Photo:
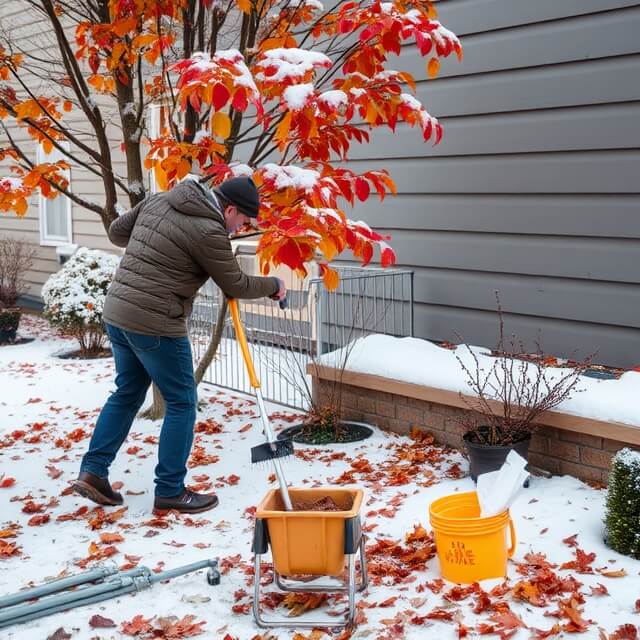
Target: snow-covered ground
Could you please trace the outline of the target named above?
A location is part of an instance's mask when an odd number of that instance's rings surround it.
[[[325,638],[321,633],[283,631],[260,632],[250,616],[252,509],[270,486],[270,470],[250,466],[249,447],[261,440],[252,399],[208,386],[200,391],[204,408],[199,412],[194,463],[214,455],[217,461],[191,468],[189,483],[218,492],[219,508],[196,516],[155,518],[152,513],[153,479],[159,425],[138,419],[110,473],[111,482],[121,482],[127,510],[105,509],[104,514],[116,514],[110,524],[87,501],[64,490],[75,476],[99,409],[113,387],[113,361],[64,361],[51,354],[73,349],[73,343],[53,336],[41,321],[27,317],[22,334],[39,336],[30,344],[0,348],[0,487],[0,526],[0,595],[94,566],[102,554],[106,562],[169,568],[211,557],[221,558],[224,573],[220,586],[208,586],[203,572],[181,577],[141,593],[62,613],[32,623],[0,630],[0,638],[44,640],[62,627],[74,639],[126,638],[124,624],[140,614],[160,627],[159,618],[195,616],[181,631],[158,631],[154,637],[189,637],[200,629],[202,638]],[[365,527],[369,536],[371,586],[360,598],[359,624],[353,638],[453,638],[494,632],[486,637],[554,637],[534,631],[556,629],[560,636],[584,627],[583,638],[630,638],[636,635],[610,635],[623,624],[638,624],[636,602],[640,597],[640,562],[618,555],[602,544],[604,493],[570,477],[535,478],[511,508],[519,542],[504,585],[495,580],[467,592],[438,582],[439,574],[429,535],[428,506],[435,497],[472,489],[461,454],[377,430],[372,438],[362,443],[318,449],[297,446],[297,455],[284,465],[288,480],[295,485],[354,483],[366,490]],[[274,425],[288,425],[291,413],[271,404]],[[117,625],[110,628],[92,628],[88,621],[97,613]],[[344,600],[329,599],[329,609],[344,607]],[[283,604],[271,599],[279,615],[288,613]],[[570,569],[560,566],[579,559]],[[413,532],[413,543],[404,539]]]

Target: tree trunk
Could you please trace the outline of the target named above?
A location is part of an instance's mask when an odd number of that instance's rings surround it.
[[[155,384],[152,385],[153,397],[153,402],[149,407],[139,414],[140,418],[148,419],[153,421],[163,419],[165,412],[165,405],[164,400],[159,390]]]
[[[221,340],[228,308],[227,298],[223,296],[216,321],[216,325],[209,344],[196,369],[195,374],[195,380],[197,385],[199,385],[207,369],[211,363],[218,349]]]

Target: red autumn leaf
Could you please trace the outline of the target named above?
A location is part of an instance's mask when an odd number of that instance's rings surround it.
[[[594,587],[595,586],[590,587],[592,597],[593,596],[602,596],[609,595],[608,589],[603,585],[599,582],[598,585]]]
[[[637,640],[638,636],[638,630],[636,624],[625,624],[620,626],[609,636],[609,640]]]
[[[163,618],[157,618],[154,624],[154,635],[170,640],[181,638],[191,637],[202,634],[205,631],[201,628],[207,623],[205,621],[195,622],[195,615],[185,615],[182,619],[178,619],[174,616]]]
[[[52,479],[56,479],[59,477],[63,474],[62,470],[52,465],[47,465],[46,467],[48,474]]]
[[[204,543],[200,542],[199,543],[195,543],[192,545],[196,548],[201,549],[206,549],[211,547],[211,544],[209,543]]]
[[[407,544],[410,544],[418,542],[431,541],[431,536],[422,525],[414,525],[414,530],[405,536],[405,540]],[[365,458],[352,463],[351,466],[362,472],[371,472],[373,470],[369,462]]]
[[[507,609],[507,610],[494,613],[490,616],[491,620],[505,629],[509,630],[521,627],[526,629],[527,625],[514,613]]]
[[[232,103],[233,108],[239,111],[244,112],[248,106],[248,102],[246,90],[241,88],[235,92]]]
[[[49,522],[50,518],[50,514],[43,514],[39,515],[36,515],[29,519],[27,524],[30,526],[40,526],[45,524]]]
[[[571,632],[582,632],[586,630],[591,622],[583,619],[581,610],[578,607],[578,601],[574,596],[566,600],[560,600],[558,610],[554,612],[545,612],[544,616],[565,617],[570,621],[564,626],[564,630]]]
[[[435,594],[439,594],[445,586],[444,580],[440,578],[435,579],[435,580],[425,583],[426,587]]]
[[[532,633],[532,638],[537,639],[545,639],[559,634],[562,630],[561,626],[557,623],[548,630],[543,630],[535,628],[530,629]]]
[[[513,597],[518,600],[522,600],[528,602],[533,605],[541,607],[546,606],[546,600],[544,596],[541,592],[538,584],[530,581],[519,581],[513,589]]]
[[[89,620],[89,625],[93,628],[111,628],[117,626],[114,621],[110,619],[97,614],[94,614]]]
[[[232,606],[232,612],[238,615],[244,615],[248,614],[251,608],[251,602],[246,602],[244,603],[237,603]]]
[[[383,247],[381,253],[381,263],[383,267],[392,266],[396,261],[396,256],[394,251],[387,245]]]
[[[145,619],[142,615],[138,614],[131,621],[122,623],[121,630],[125,635],[136,636],[147,634],[153,631],[153,627],[150,623],[153,618]]]
[[[0,558],[8,558],[12,556],[21,554],[20,548],[16,545],[12,543],[5,542],[2,540],[0,540]]]
[[[481,590],[477,597],[476,604],[473,609],[473,612],[477,614],[490,610],[492,605],[489,595],[485,592]]]
[[[231,94],[224,84],[219,83],[214,86],[212,97],[212,104],[215,111],[219,111],[225,106],[229,99]]]
[[[591,565],[596,558],[596,554],[593,552],[588,554],[576,546],[575,551],[576,556],[575,560],[567,562],[561,565],[560,568],[564,570],[568,569],[575,570],[579,573],[586,574],[590,574],[594,572]]]
[[[125,541],[122,535],[115,533],[100,533],[100,541],[105,544],[111,544]]]
[[[45,505],[36,503],[32,500],[28,500],[22,508],[22,512],[29,514],[40,513],[45,510]]]
[[[0,477],[0,488],[9,488],[16,484],[15,478],[11,477],[5,477],[4,474]]]
[[[68,514],[63,514],[59,515],[56,519],[57,522],[61,522],[78,519],[88,513],[89,507],[83,504],[79,509],[72,513]]]
[[[365,178],[357,177],[355,181],[355,191],[358,198],[362,202],[366,201],[369,196],[370,192],[370,188],[369,184]]]
[[[444,594],[444,598],[450,601],[454,602],[458,602],[465,599],[471,595],[479,592],[480,588],[477,582],[472,584],[466,587],[458,586],[452,587],[449,591]]]
[[[564,539],[563,538],[563,543],[569,546],[573,547],[577,547],[577,538],[578,534],[577,533]]]
[[[377,604],[378,607],[383,608],[389,607],[393,606],[398,598],[398,596],[393,596]]]
[[[429,613],[424,617],[431,619],[449,621],[453,620],[453,616],[452,612],[441,608],[436,608]]]
[[[486,635],[493,634],[497,633],[495,625],[484,623],[480,623],[476,626],[476,630],[482,635]]]
[[[557,565],[547,562],[545,553],[528,553],[523,557],[527,563],[533,567],[538,567],[542,569],[551,568],[555,568]]]

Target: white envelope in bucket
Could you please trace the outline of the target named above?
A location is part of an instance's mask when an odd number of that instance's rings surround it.
[[[479,475],[477,479],[477,485],[476,489],[481,510],[481,518],[490,517],[501,513],[508,509],[522,489],[523,485],[529,474],[525,469],[527,461],[512,449],[499,470]]]

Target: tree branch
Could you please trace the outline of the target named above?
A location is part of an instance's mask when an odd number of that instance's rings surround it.
[[[96,213],[102,217],[105,213],[103,208],[98,205],[83,198],[65,188],[63,188],[51,180],[44,178],[54,189],[68,197],[79,205],[88,209]],[[15,143],[5,124],[1,120],[0,123],[11,145],[19,156],[26,164],[29,169],[33,169],[34,164]]]

